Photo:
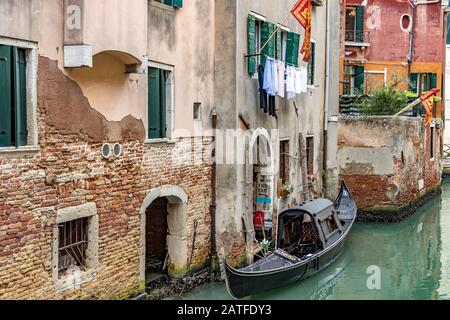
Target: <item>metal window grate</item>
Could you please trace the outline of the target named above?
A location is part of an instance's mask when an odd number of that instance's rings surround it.
[[[88,217],[67,222],[59,225],[59,258],[58,262],[59,272],[63,272],[72,266],[76,266],[81,267],[85,266],[86,260],[86,251],[88,243]]]

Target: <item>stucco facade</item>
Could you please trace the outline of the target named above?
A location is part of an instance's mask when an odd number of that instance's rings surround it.
[[[401,89],[413,91],[417,90],[411,82],[417,81],[409,74],[432,74],[434,78],[432,86],[442,90],[443,84],[444,31],[444,21],[442,12],[441,1],[415,2],[414,8],[409,1],[393,1],[371,0],[367,1],[345,0],[341,2],[341,37],[342,41],[341,62],[341,81],[340,94],[351,95],[355,86],[354,81],[360,83],[362,91],[369,92],[385,85],[398,82]],[[442,104],[438,103],[435,112],[436,118],[443,118]],[[362,78],[353,80],[349,79],[352,67],[362,67],[363,74],[353,71],[353,78]],[[357,30],[353,29],[353,18],[355,21]],[[357,12],[352,14],[348,12],[356,9]],[[361,26],[358,25],[358,19],[361,19]]]
[[[271,190],[273,222],[276,222],[277,213],[309,197],[322,195],[323,179],[324,120],[326,88],[326,77],[327,6],[314,6],[312,20],[312,38],[316,43],[315,66],[315,79],[313,84],[308,86],[307,92],[297,96],[294,100],[276,97],[277,118],[272,117],[261,111],[260,107],[258,79],[248,74],[248,56],[247,20],[250,13],[254,13],[272,23],[281,23],[289,12],[288,8],[292,5],[292,1],[264,1],[216,1],[216,11],[221,15],[216,15],[215,94],[215,104],[219,115],[218,128],[222,130],[233,130],[238,138],[225,139],[227,146],[237,141],[242,141],[237,148],[239,163],[228,163],[217,166],[217,230],[218,252],[221,257],[231,256],[235,257],[238,252],[242,252],[246,246],[251,252],[254,231],[251,220],[254,212],[255,198],[254,193],[257,186],[255,167],[247,160],[250,150],[257,152],[249,142],[256,134],[263,137],[260,143],[268,145],[265,155],[266,160],[274,162],[273,172],[266,172]],[[289,141],[289,183],[292,187],[292,191],[287,197],[279,196],[280,186],[277,182],[280,177],[280,141]],[[313,138],[313,169],[308,176],[301,170],[307,165],[301,161],[306,157],[302,152],[306,137]],[[291,17],[284,22],[284,27],[293,32],[299,33],[302,42],[304,38],[304,29]],[[337,94],[330,103],[337,107]],[[300,65],[306,65],[300,53]],[[336,71],[338,65],[333,61]],[[246,218],[249,225],[245,226]]]
[[[213,58],[213,30],[207,35],[195,21],[213,25],[213,5],[202,0],[179,9],[144,0],[134,1],[88,1],[76,0],[34,1],[1,1],[0,45],[26,49],[26,68],[28,145],[17,147],[13,145],[0,148],[0,299],[54,299],[125,298],[144,289],[147,269],[146,225],[152,226],[153,204],[158,199],[167,199],[167,208],[163,208],[168,229],[161,229],[167,248],[166,273],[174,277],[186,276],[187,272],[206,267],[210,253],[211,217],[210,213],[212,164],[209,160],[213,149],[213,140],[200,130],[198,135],[194,135],[193,103],[202,102],[206,127],[212,102]],[[167,81],[167,133],[164,139],[149,139],[148,88],[148,67],[161,68],[171,74]],[[65,222],[87,219],[86,260],[81,269],[70,275],[57,270],[61,260],[61,231]],[[83,63],[92,59],[92,67],[66,68],[67,63],[76,63],[78,58]],[[105,144],[118,144],[119,155],[105,155]],[[80,28],[75,36],[68,31],[69,19],[76,27],[80,21]],[[67,55],[68,51],[82,54],[81,58]]]

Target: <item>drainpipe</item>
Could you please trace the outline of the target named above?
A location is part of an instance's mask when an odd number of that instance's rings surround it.
[[[413,61],[414,46],[415,34],[415,26],[416,18],[417,2],[413,1],[409,3],[411,5],[413,10],[412,17],[411,33],[410,38],[410,49],[408,63],[408,80],[410,77],[411,73],[411,69]]]
[[[217,205],[216,196],[216,177],[217,167],[215,158],[216,156],[216,140],[217,120],[218,116],[216,108],[213,108],[211,115],[212,128],[213,132],[214,146],[212,157],[213,157],[214,161],[212,165],[211,190],[211,203],[210,207],[211,223],[211,233],[210,237],[211,245],[211,267],[212,271],[215,271],[217,264],[216,234],[216,209]]]
[[[331,36],[330,32],[331,28],[330,26],[331,8],[329,1],[327,1],[326,4],[326,54],[325,87],[325,97],[324,120],[324,126],[323,124],[324,132],[323,160],[323,172],[326,172],[323,176],[323,186],[324,194],[328,193],[327,192],[327,173],[328,145],[328,127],[329,109],[329,105],[330,97],[329,99],[330,89],[330,64],[331,56],[330,58],[331,46]]]

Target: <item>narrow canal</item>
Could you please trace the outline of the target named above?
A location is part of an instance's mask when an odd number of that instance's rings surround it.
[[[318,300],[331,299],[335,300],[352,299],[390,299],[394,300],[409,299],[427,300],[432,299],[450,299],[450,181],[444,181],[442,196],[434,199],[409,218],[398,224],[357,224],[352,231],[347,243],[345,251],[338,261],[317,275],[303,282],[252,297],[261,300]],[[186,300],[201,299],[231,299],[222,283],[206,284],[181,298]],[[373,270],[380,270],[379,283],[374,277]]]

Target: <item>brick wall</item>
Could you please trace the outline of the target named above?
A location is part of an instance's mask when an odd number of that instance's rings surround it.
[[[434,144],[435,155],[432,161],[430,154],[430,128],[425,128],[422,119],[401,117],[396,119],[379,117],[344,117],[339,119],[338,140],[338,156],[340,168],[340,180],[345,181],[356,200],[359,210],[363,211],[394,212],[413,203],[440,186],[441,180],[441,156],[442,130],[437,128],[442,124],[440,120],[436,120],[436,124]],[[423,180],[423,189],[420,189],[420,180]]]
[[[137,130],[135,125],[122,127],[123,155],[118,158],[102,159],[100,149],[103,142],[89,134],[91,129],[84,124],[84,129],[77,132],[74,128],[84,120],[91,121],[94,116],[105,122],[93,109],[73,121],[67,129],[58,128],[58,118],[49,119],[48,114],[55,108],[65,108],[64,103],[70,95],[72,107],[87,108],[85,99],[75,83],[66,83],[48,61],[41,58],[39,62],[38,99],[39,152],[28,154],[0,155],[0,299],[78,299],[123,298],[138,291],[140,287],[140,211],[144,198],[154,189],[164,185],[173,185],[182,188],[188,196],[185,221],[189,253],[192,241],[194,219],[199,223],[192,266],[198,267],[206,262],[210,249],[210,217],[209,208],[211,200],[210,182],[212,166],[206,163],[193,164],[180,162],[180,154],[188,159],[195,151],[206,159],[211,155],[212,145],[210,138],[183,138],[174,143],[143,144],[143,139],[134,139],[130,130]],[[82,204],[94,201],[97,207],[99,219],[99,264],[95,271],[95,279],[87,282],[78,288],[61,292],[56,291],[52,273],[52,240],[57,210]]]

